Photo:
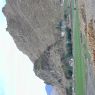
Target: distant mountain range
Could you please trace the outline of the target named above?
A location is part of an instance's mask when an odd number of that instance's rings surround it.
[[[47,95],[51,95],[51,93],[53,89],[54,88],[50,85],[46,85],[45,90],[46,88]]]
[[[46,88],[47,95],[59,95],[58,92],[59,91],[55,91],[57,90],[52,86],[50,85],[46,85],[45,90]]]

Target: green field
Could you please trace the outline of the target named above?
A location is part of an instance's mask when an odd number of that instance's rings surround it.
[[[86,43],[84,43],[84,45],[81,43],[80,24],[79,16],[78,5],[78,1],[76,0],[76,9],[74,9],[74,0],[72,0],[72,24],[73,28],[72,26],[73,34],[73,38],[72,36],[73,44],[73,50],[74,64],[75,62],[74,67],[75,82],[75,91],[76,95],[86,95],[86,69],[85,58],[84,54],[85,55],[87,50],[84,46]],[[69,10],[68,12],[68,2],[71,0],[64,0],[64,14],[68,14]],[[84,48],[86,49],[84,52]],[[85,42],[84,40],[83,42]]]
[[[74,9],[74,0],[72,0],[72,15],[73,19],[72,17],[73,21],[73,53],[74,59],[75,65],[74,63],[75,69],[74,67],[75,71],[74,74],[75,72],[75,89],[76,95],[86,95],[85,90],[86,90],[85,86],[86,88],[86,83],[85,82],[86,78],[85,74],[86,76],[85,67],[85,62],[83,61],[85,61],[84,57],[82,53],[83,53],[82,50],[81,40],[80,37],[81,39],[80,32],[80,23],[79,19],[78,6],[78,2],[76,5],[76,9]]]

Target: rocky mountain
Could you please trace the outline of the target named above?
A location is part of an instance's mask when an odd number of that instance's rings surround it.
[[[57,29],[57,27],[59,23],[63,18],[63,7],[60,6],[60,0],[6,0],[6,4],[4,8],[3,9],[3,13],[5,14],[7,21],[7,26],[8,24],[7,30],[13,38],[19,50],[20,50],[30,58],[30,59],[34,64],[34,69],[35,73],[37,76],[45,81],[45,83],[50,84],[57,87],[60,93],[62,93],[59,95],[66,95],[65,89],[66,83],[66,78],[65,78],[63,70],[62,65],[63,64],[61,60],[63,58],[65,49],[65,41],[63,37],[61,37],[61,33],[59,29]]]
[[[40,78],[44,80],[45,83],[49,85],[49,84],[53,86],[53,90],[52,94],[56,92],[56,95],[72,95],[72,75],[73,71],[72,70],[72,66],[69,64],[72,58],[72,31],[71,27],[72,23],[72,19],[69,19],[73,16],[71,15],[67,16],[64,12],[63,1],[65,0],[6,0],[6,4],[4,8],[3,7],[3,12],[6,17],[8,26],[6,30],[8,31],[13,38],[19,50],[26,54],[34,64],[34,71],[36,75]],[[82,39],[87,38],[85,43],[88,43],[86,44],[87,45],[83,44],[87,49],[85,53],[85,57],[87,61],[87,63],[92,64],[92,66],[90,70],[88,64],[88,80],[91,78],[92,79],[90,75],[89,77],[89,72],[90,72],[94,71],[92,74],[92,77],[95,73],[95,33],[95,10],[94,6],[95,4],[95,0],[78,0],[79,12],[80,17],[81,29]],[[88,58],[87,51],[91,56],[90,60],[86,58]],[[67,34],[62,31],[64,31],[64,27],[66,28]],[[92,83],[90,83],[89,80],[87,84],[89,85],[89,83],[93,85],[93,81]],[[86,88],[88,89],[88,90],[92,88],[90,87]],[[70,0],[70,4],[71,4],[71,0]],[[64,19],[68,18],[67,19],[67,20]],[[64,24],[64,20],[65,22],[65,24]],[[69,8],[71,7],[66,7]],[[64,26],[66,25],[67,27]],[[91,94],[94,95],[95,95],[95,94]]]

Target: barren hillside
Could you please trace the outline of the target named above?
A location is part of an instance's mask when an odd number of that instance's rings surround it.
[[[73,84],[72,79],[72,75],[73,71],[70,62],[72,63],[73,58],[72,57],[72,37],[71,37],[73,33],[72,28],[72,17],[71,12],[72,4],[71,0],[67,0],[69,2],[67,2],[69,6],[65,7],[70,11],[66,11],[64,8],[64,3],[66,3],[66,0],[10,0],[6,0],[6,4],[4,8],[3,7],[3,12],[6,17],[7,21],[7,30],[13,38],[19,50],[26,54],[34,64],[34,71],[37,76],[42,79],[43,79],[46,84],[50,84],[54,87],[55,91],[52,93],[56,93],[55,92],[59,95],[72,95],[73,92],[72,87]],[[84,49],[86,53],[84,54],[86,61],[88,69],[87,70],[87,85],[91,84],[92,85],[87,87],[88,90],[87,95],[90,95],[89,90],[92,89],[92,93],[91,95],[95,95],[94,90],[93,90],[95,86],[93,86],[95,70],[95,0],[78,0],[78,4],[80,17],[80,22],[81,26],[80,31],[81,29],[82,38],[84,42],[83,46],[87,47]],[[91,83],[89,81],[90,78],[92,79]],[[65,28],[66,34],[64,31],[64,26]],[[90,77],[90,72],[91,72],[91,76]]]

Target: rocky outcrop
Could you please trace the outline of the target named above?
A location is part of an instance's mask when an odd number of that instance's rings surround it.
[[[60,7],[59,0],[53,0],[55,1],[47,0],[22,0],[7,0],[6,5],[3,9],[3,11],[7,19],[8,28],[7,29],[12,36],[18,48],[24,53],[28,55],[33,62],[40,57],[40,55],[44,52],[46,48],[56,42],[60,37],[59,38],[60,33],[56,28],[56,26],[58,22],[61,18],[62,16],[61,11],[62,13],[62,8]]]
[[[57,88],[57,90],[60,94],[61,95],[66,95],[65,86],[66,88],[66,79],[64,75],[63,66],[64,62],[61,60],[63,60],[66,49],[65,48],[65,38],[61,37],[61,33],[59,29],[55,28],[57,27],[59,21],[63,19],[63,8],[64,7],[60,6],[60,0],[7,0],[6,3],[5,7],[3,9],[4,14],[5,14],[7,21],[7,26],[8,24],[7,30],[13,38],[19,50],[20,50],[29,57],[34,64],[34,69],[35,73],[37,76],[45,81],[45,83],[50,84]]]

